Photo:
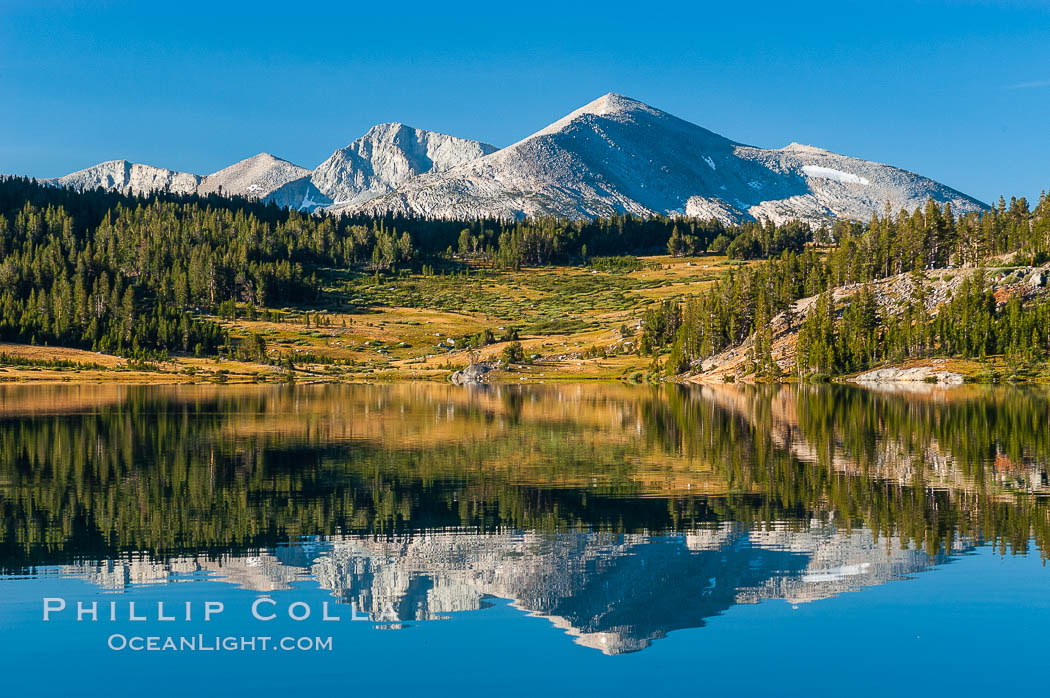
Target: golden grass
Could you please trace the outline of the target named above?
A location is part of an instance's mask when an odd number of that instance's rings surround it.
[[[101,366],[114,368],[124,363],[124,359],[111,355],[71,348],[16,344],[4,342],[0,342],[0,354],[39,361],[66,361],[85,364],[97,364]]]
[[[441,284],[468,301],[476,296],[501,299],[500,309],[451,310],[375,304],[350,312],[311,309],[311,325],[307,327],[301,312],[282,312],[282,321],[254,320],[219,321],[237,338],[256,332],[264,337],[272,359],[292,357],[296,364],[295,378],[318,381],[399,380],[443,380],[452,371],[468,364],[469,352],[436,346],[489,329],[498,337],[505,331],[499,329],[551,318],[567,320],[586,327],[576,331],[520,335],[526,353],[548,357],[534,366],[498,373],[495,379],[513,382],[559,380],[616,380],[646,370],[650,361],[630,354],[588,359],[574,357],[593,347],[615,352],[622,342],[618,328],[625,323],[636,323],[647,306],[660,300],[696,294],[734,265],[723,257],[674,258],[665,255],[641,258],[646,267],[627,276],[608,275],[610,285],[625,279],[638,288],[628,288],[621,294],[607,293],[591,268],[565,266],[490,273],[486,276],[442,281],[416,275],[382,281],[382,286],[393,288],[398,284]],[[0,367],[0,381],[48,381],[169,383],[281,381],[288,379],[285,370],[264,364],[177,357],[151,371],[127,371],[125,359],[81,350],[0,344],[0,352],[35,359],[58,359],[102,366],[104,370],[55,370],[33,367]],[[507,343],[501,342],[482,348],[481,359],[496,360]],[[313,355],[335,360],[339,365],[306,363],[303,357]],[[506,318],[508,304],[517,314],[513,322]],[[572,289],[600,289],[582,296]],[[317,316],[324,318],[319,328],[316,323]]]

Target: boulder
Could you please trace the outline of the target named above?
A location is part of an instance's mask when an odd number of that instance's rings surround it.
[[[464,369],[454,372],[450,377],[451,382],[457,385],[477,384],[484,383],[487,374],[491,371],[497,368],[498,364],[494,362],[479,362],[469,365]]]
[[[884,368],[866,372],[854,377],[852,381],[858,383],[922,382],[933,382],[956,385],[964,382],[964,377],[960,374],[943,369],[939,369],[928,366],[917,366],[908,368]]]

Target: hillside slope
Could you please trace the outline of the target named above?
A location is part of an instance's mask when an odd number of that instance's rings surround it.
[[[790,376],[796,373],[796,352],[802,323],[816,306],[817,296],[810,296],[794,302],[787,312],[778,313],[770,322],[771,338],[771,354],[783,375]],[[998,308],[1015,296],[1024,300],[1047,296],[1046,282],[1050,275],[1050,265],[988,269],[987,288],[993,292]],[[750,375],[754,334],[742,343],[696,363],[686,380],[699,383],[751,380],[755,377]],[[910,365],[879,368],[864,372],[855,378],[861,382],[905,382],[931,379],[951,383],[962,381],[962,376],[944,370],[945,359],[935,358],[905,363]],[[914,290],[913,274],[907,273],[877,280],[867,285],[877,301],[879,314],[884,318],[902,317]],[[935,317],[942,305],[951,301],[961,284],[972,274],[973,270],[963,270],[957,273],[934,270],[923,274],[924,304],[926,312]],[[840,305],[866,285],[857,283],[835,288],[831,293],[835,304]]]
[[[311,171],[267,153],[260,153],[205,177],[197,189],[198,194],[220,193],[262,198],[268,198],[276,191],[289,183],[309,176]],[[292,205],[289,203],[277,202],[282,205]]]

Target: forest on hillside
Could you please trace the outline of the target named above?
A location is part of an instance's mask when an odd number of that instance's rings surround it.
[[[277,307],[307,307],[322,300],[319,269],[357,269],[381,275],[414,268],[485,266],[501,270],[559,263],[582,263],[599,255],[666,251],[669,247],[681,254],[700,254],[712,246],[722,251],[732,247],[743,259],[784,249],[801,250],[812,235],[807,225],[780,227],[752,224],[730,229],[714,221],[623,216],[592,221],[558,219],[445,221],[413,218],[360,218],[313,215],[244,199],[171,195],[128,196],[103,190],[76,192],[21,178],[0,180],[0,340],[86,348],[138,358],[157,358],[177,351],[208,355],[236,353],[249,358],[264,358],[261,342],[234,342],[213,319],[234,314],[233,306],[245,306],[252,315]]]
[[[655,355],[670,348],[666,369],[670,374],[686,371],[720,352],[750,340],[751,370],[757,379],[781,379],[780,368],[771,356],[771,320],[780,313],[791,314],[794,301],[818,295],[815,306],[800,323],[796,367],[800,379],[855,372],[884,363],[935,356],[978,358],[1003,354],[1014,364],[1042,359],[1050,349],[1050,302],[1044,298],[997,300],[986,284],[985,266],[1038,266],[1050,261],[1050,197],[1044,193],[1033,208],[1024,198],[1001,200],[987,212],[959,215],[930,201],[923,209],[874,216],[867,225],[843,227],[831,245],[811,245],[802,250],[786,250],[760,263],[729,274],[706,292],[684,300],[670,299],[644,315],[641,351]],[[910,274],[912,293],[894,313],[879,305],[868,284],[900,274]],[[926,298],[927,273],[940,268],[966,276],[953,296],[931,313]],[[856,283],[863,286],[844,301],[835,302],[831,290]]]
[[[714,220],[623,215],[587,221],[547,218],[513,221],[343,217],[313,215],[245,199],[157,194],[135,197],[102,190],[77,192],[21,178],[0,179],[0,340],[86,348],[142,359],[185,353],[265,358],[264,342],[232,338],[216,320],[246,312],[250,318],[283,307],[313,308],[325,302],[323,280],[326,270],[352,270],[381,276],[411,270],[442,274],[477,266],[509,270],[554,264],[590,264],[610,272],[630,272],[630,254],[725,255],[737,260],[765,260],[730,273],[707,292],[687,298],[672,298],[643,314],[640,353],[669,356],[663,368],[674,373],[753,336],[753,370],[758,377],[776,378],[779,371],[769,355],[769,320],[800,298],[821,295],[814,312],[807,314],[800,337],[799,376],[847,372],[891,360],[938,354],[972,356],[1007,353],[1034,359],[1050,348],[1050,307],[1044,302],[998,304],[984,285],[981,266],[1006,254],[1031,265],[1050,260],[1050,199],[1044,194],[1033,208],[1024,198],[1001,201],[987,212],[958,215],[931,202],[922,210],[883,213],[867,223],[840,221],[815,229],[803,222],[724,224]],[[842,307],[827,294],[834,287],[944,267],[972,268],[974,276],[940,313],[927,312],[918,280],[912,305],[903,313],[884,317],[870,293],[861,290]]]

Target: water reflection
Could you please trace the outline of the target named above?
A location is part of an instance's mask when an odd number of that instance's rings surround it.
[[[522,610],[546,618],[581,644],[609,654],[637,651],[676,629],[704,626],[704,620],[735,605],[777,598],[797,605],[898,578],[945,561],[943,554],[932,557],[892,539],[876,540],[870,530],[844,532],[816,521],[804,532],[781,526],[752,530],[730,524],[680,535],[503,532],[487,534],[451,531],[392,537],[348,536],[281,546],[249,556],[181,557],[161,561],[146,555],[99,562],[82,562],[60,568],[59,574],[84,579],[106,590],[122,590],[135,585],[178,583],[207,577],[260,593],[284,590],[309,579],[372,620],[409,622],[446,618],[451,614],[485,608],[489,598],[507,599]]]
[[[900,393],[852,388],[545,386],[475,390],[441,385],[208,387],[12,386],[0,387],[0,567],[15,575],[52,574],[87,580],[104,590],[215,579],[247,592],[271,592],[309,581],[373,617],[412,623],[484,608],[491,598],[504,599],[568,632],[578,643],[612,655],[639,650],[676,629],[699,626],[734,605],[778,598],[797,605],[917,573],[989,542],[1015,553],[1044,550],[1050,528],[1047,506],[1048,394],[1044,389],[924,388]]]

